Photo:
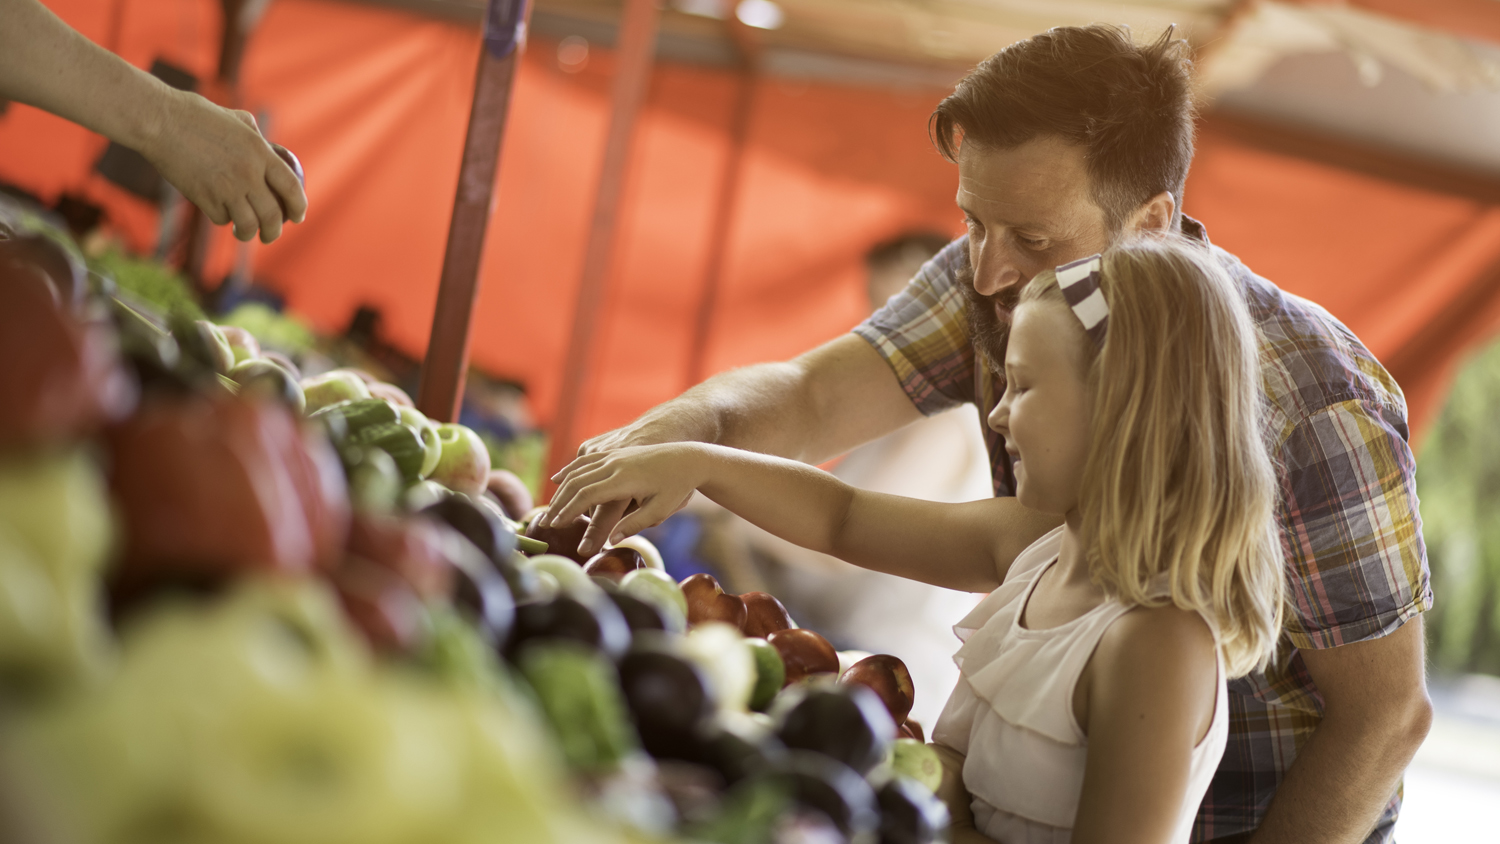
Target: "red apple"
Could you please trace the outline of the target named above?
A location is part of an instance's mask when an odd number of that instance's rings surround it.
[[[743,629],[746,617],[745,603],[737,596],[726,593],[714,577],[703,572],[684,579],[680,585],[688,606],[687,620],[690,626],[711,621],[717,621],[727,623],[737,628]]]
[[[441,535],[435,525],[424,519],[392,517],[361,513],[354,517],[348,539],[348,550],[350,554],[381,566],[400,576],[417,595],[428,599],[451,594],[454,576],[451,564],[443,554]]]
[[[776,597],[764,592],[749,592],[740,596],[746,607],[746,619],[742,630],[747,637],[766,638],[772,633],[782,630],[792,629],[794,625],[786,609]]]
[[[864,685],[872,690],[881,698],[896,724],[904,722],[914,702],[914,687],[908,669],[899,658],[886,654],[879,654],[862,659],[845,671],[841,678],[843,683]]]
[[[529,489],[519,476],[505,469],[492,469],[487,480],[487,489],[499,502],[506,515],[513,520],[521,520],[534,506],[534,501]]]
[[[101,422],[127,413],[135,398],[134,386],[120,365],[116,339],[105,323],[82,322],[57,302],[54,284],[40,268],[29,266],[8,266],[0,263],[0,388],[0,447],[27,447],[38,443],[74,440],[95,430]]]
[[[427,633],[426,612],[419,598],[399,575],[380,565],[357,557],[349,557],[333,576],[332,580],[347,616],[375,648],[386,652],[410,653],[415,651]]]
[[[774,632],[766,638],[782,657],[786,672],[786,683],[789,685],[813,674],[837,674],[839,665],[837,652],[826,639],[814,631],[806,629],[791,629]]]
[[[589,558],[578,553],[578,548],[591,521],[588,515],[582,513],[569,524],[541,527],[538,518],[533,517],[527,525],[525,532],[526,537],[546,543],[548,547],[546,553],[564,556],[582,565],[587,562]]]
[[[646,567],[644,559],[640,553],[634,549],[617,547],[606,550],[596,555],[585,564],[583,569],[585,573],[591,576],[602,576],[618,582],[628,573]]]
[[[898,731],[898,738],[906,738],[913,739],[919,742],[925,742],[925,738],[924,731],[920,723],[908,717],[902,724]]]

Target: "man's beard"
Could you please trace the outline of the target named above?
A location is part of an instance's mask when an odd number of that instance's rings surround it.
[[[1004,361],[1010,326],[1008,319],[1002,319],[996,312],[996,304],[1013,314],[1023,285],[1014,285],[992,296],[981,295],[975,290],[972,265],[965,255],[955,281],[965,298],[965,312],[969,336],[978,356],[992,373],[999,375],[1004,372]]]

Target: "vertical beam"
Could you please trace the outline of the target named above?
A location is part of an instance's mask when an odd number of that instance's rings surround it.
[[[578,419],[589,380],[588,370],[593,358],[600,306],[604,298],[616,245],[618,216],[625,174],[637,116],[650,79],[660,11],[655,0],[626,0],[617,48],[617,67],[612,87],[611,114],[600,177],[567,354],[559,409],[552,427],[548,476],[567,464],[576,452]]]
[[[711,230],[708,260],[686,366],[684,390],[702,382],[706,374],[707,348],[728,258],[728,245],[733,232],[735,215],[743,180],[743,160],[748,138],[759,72],[759,46],[745,25],[732,17],[728,21],[729,32],[740,58],[738,89],[731,120],[728,149]]]
[[[531,0],[489,0],[472,104],[428,348],[424,358],[418,395],[419,410],[434,420],[452,423],[457,420],[468,363],[472,311],[478,294],[481,261],[516,68],[525,39]]]

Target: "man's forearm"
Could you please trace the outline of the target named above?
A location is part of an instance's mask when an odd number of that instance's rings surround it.
[[[1399,780],[1428,730],[1431,709],[1415,704],[1374,724],[1372,719],[1326,717],[1297,754],[1251,844],[1289,844],[1314,841],[1329,844],[1357,844],[1366,838],[1394,793]]]
[[[795,363],[777,362],[760,364],[719,374],[656,409],[678,417],[698,432],[697,440],[797,460],[810,459],[806,452],[810,420],[803,419],[800,374]]]
[[[165,103],[165,85],[82,36],[35,0],[0,0],[0,97],[36,106],[138,150],[149,143],[161,125]]]

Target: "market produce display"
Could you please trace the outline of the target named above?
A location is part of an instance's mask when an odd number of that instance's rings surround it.
[[[706,573],[675,583],[656,549],[638,536],[586,559],[576,552],[588,519],[543,530],[525,485],[492,467],[486,445],[468,428],[428,421],[401,390],[354,369],[305,374],[242,327],[217,325],[190,312],[160,313],[97,276],[88,280],[68,254],[11,231],[0,240],[0,406],[0,747],[0,783],[20,783],[36,824],[84,844],[191,841],[262,842],[816,842],[911,844],[946,840],[947,810],[932,794],[941,768],[908,716],[915,691],[899,658],[871,655],[840,671],[840,654],[817,632],[800,628],[772,594],[731,595]]]

